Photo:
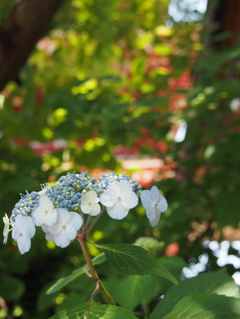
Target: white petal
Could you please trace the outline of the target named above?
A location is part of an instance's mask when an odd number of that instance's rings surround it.
[[[81,206],[81,211],[85,214],[90,214],[92,210],[91,204],[90,206],[88,203],[81,203],[80,208]]]
[[[5,225],[9,225],[10,223],[9,219],[7,214],[5,212],[5,216],[3,217],[3,221]]]
[[[48,228],[48,232],[51,234],[55,236],[56,235],[62,230],[62,225],[59,223],[54,224],[53,226],[49,226]]]
[[[19,230],[19,229],[14,226],[16,225],[14,225],[12,233],[12,237],[16,242],[18,240],[20,231]]]
[[[160,219],[161,214],[159,210],[157,208],[156,211],[156,218],[153,220],[149,220],[152,227],[155,227],[158,223]]]
[[[118,198],[118,192],[117,194],[114,190],[110,190],[110,189],[106,191],[100,196],[100,201],[104,206],[109,207],[113,206],[116,202]]]
[[[132,191],[127,191],[123,193],[122,192],[121,200],[122,204],[126,209],[130,209],[136,206],[137,206],[138,202],[138,196]]]
[[[9,232],[8,230],[5,235],[2,237],[4,237],[3,244],[7,244]]]
[[[99,198],[98,197],[96,191],[92,190],[87,193],[89,194],[91,203],[98,203],[99,202]]]
[[[66,224],[67,224],[70,218],[70,215],[69,211],[65,210],[67,209],[62,208],[58,208],[57,210],[58,214],[57,223]]]
[[[113,183],[109,185],[109,191],[111,191],[115,193],[117,197],[119,196],[121,192],[120,184],[119,182],[115,184]]]
[[[48,227],[48,231],[53,235],[55,235],[59,233],[61,231],[62,227],[63,226],[67,224],[70,218],[70,214],[67,210],[62,208],[58,208],[57,211],[57,222],[53,225]]]
[[[114,219],[120,220],[127,216],[129,209],[124,208],[121,202],[122,201],[117,201],[115,205],[111,207],[107,207],[107,212],[110,217]]]
[[[146,208],[148,204],[151,200],[150,195],[150,191],[148,190],[143,190],[141,193],[141,201],[144,208],[146,209]]]
[[[44,233],[47,233],[48,231],[48,227],[44,224],[42,225],[41,226],[41,227]]]
[[[146,214],[148,218],[148,219],[153,220],[157,217],[156,216],[155,204],[151,202],[148,202],[147,206],[146,207]]]
[[[79,230],[81,228],[83,221],[82,217],[77,213],[73,212],[69,212],[70,216],[68,224],[74,225],[72,226],[76,229],[74,230]]]
[[[125,181],[120,181],[117,185],[119,186],[121,194],[123,192],[132,192],[133,190],[132,191],[132,186],[129,182]]]
[[[3,236],[6,237],[6,236],[9,232],[9,226],[7,225],[5,225],[3,231]]]
[[[16,228],[22,229],[22,220],[23,216],[20,214],[19,214],[15,217],[15,221],[14,226]]]
[[[49,233],[48,229],[48,225],[47,227],[45,224],[41,226],[42,229],[45,234],[45,236],[46,240],[51,242],[52,240],[53,242],[53,235]]]
[[[46,215],[45,217],[46,214],[40,206],[39,206],[33,211],[32,216],[35,224],[40,225],[44,224],[45,223],[45,219]]]
[[[45,210],[50,211],[53,209],[53,204],[50,199],[49,199],[47,195],[44,195],[40,197],[39,202],[40,207],[45,211]]]
[[[150,191],[150,195],[151,199],[154,203],[157,203],[160,199],[161,194],[160,193],[157,187],[155,186],[153,186]]]
[[[49,242],[53,242],[54,240],[53,235],[49,233],[46,233],[45,235],[45,239]]]
[[[76,238],[77,232],[77,231],[73,225],[69,224],[66,227],[65,231],[65,235],[68,240],[72,240]]]
[[[99,204],[95,203],[93,203],[92,206],[92,210],[90,214],[92,216],[96,216],[100,214],[101,209]]]
[[[45,223],[47,226],[51,226],[55,224],[57,221],[57,209],[53,209],[52,211],[46,214],[45,219]]]
[[[26,233],[24,234],[18,238],[17,242],[20,253],[23,254],[26,252],[28,252],[31,246],[31,242],[30,237],[28,233]]]
[[[65,231],[63,229],[60,233],[54,236],[53,237],[54,241],[58,247],[64,248],[68,246],[70,244],[70,240],[67,239],[65,235]]]
[[[27,216],[23,216],[24,227],[23,228],[26,233],[27,231],[31,239],[34,236],[36,231],[34,222],[32,218],[33,217]]]
[[[9,219],[7,215],[5,213],[5,217],[3,217],[3,220],[5,225],[4,226],[3,233],[4,241],[3,239],[3,244],[7,244],[8,238],[8,237],[10,230],[11,222],[10,224]]]
[[[28,216],[23,216],[19,214],[15,219],[14,230],[13,239],[17,240],[17,238],[15,239],[14,237],[18,237],[17,233],[19,233],[19,232],[24,234],[24,233],[28,232],[31,239],[35,234],[35,226],[32,217]]]
[[[158,208],[161,212],[165,212],[167,210],[168,206],[167,199],[166,201],[165,197],[160,194],[160,201],[158,203]]]
[[[83,204],[87,204],[89,202],[90,196],[89,192],[88,191],[87,193],[83,194],[81,198],[81,203]]]

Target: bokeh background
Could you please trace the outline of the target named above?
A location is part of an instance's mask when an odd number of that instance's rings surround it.
[[[80,0],[50,1],[42,6],[40,0],[1,0],[0,7],[0,184],[1,216],[9,215],[20,198],[19,193],[41,189],[40,184],[53,183],[62,175],[72,172],[87,171],[97,179],[106,172],[126,173],[146,188],[157,185],[169,202],[169,208],[161,217],[159,225],[152,229],[141,205],[130,212],[124,220],[114,221],[104,214],[89,238],[96,243],[110,243],[114,242],[139,243],[146,248],[179,279],[192,277],[201,272],[216,270],[224,266],[239,284],[240,252],[240,232],[239,228],[240,206],[239,176],[240,160],[240,90],[239,1],[175,0]],[[61,276],[65,276],[85,262],[76,241],[64,250],[46,241],[40,230],[33,239],[31,250],[22,257],[10,235],[7,245],[1,245],[0,264],[0,318],[41,319],[50,317],[57,311],[87,301],[94,287],[89,278],[81,277],[53,295],[45,295],[46,290]],[[112,293],[123,278],[104,264],[98,268],[105,284]],[[158,279],[149,307],[154,307],[172,284],[163,279]],[[90,251],[93,257],[100,252],[91,246]],[[107,280],[110,273],[113,279]]]

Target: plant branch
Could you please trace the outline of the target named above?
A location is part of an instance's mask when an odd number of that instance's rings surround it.
[[[85,228],[87,228],[89,224],[91,219],[91,215],[89,215],[87,219],[87,221],[85,225]]]
[[[96,224],[104,212],[106,208],[105,206],[104,206],[101,211],[100,213],[94,220],[88,229],[87,228],[86,234],[88,234]]]
[[[96,284],[96,288],[99,287],[99,290],[102,294],[107,302],[112,305],[116,305],[114,301],[109,293],[106,289],[105,287],[98,276],[98,275],[92,263],[86,244],[86,238],[87,237],[83,236],[79,231],[77,235],[77,240],[78,240],[81,246],[85,259],[89,269],[90,275],[91,273],[92,278]]]
[[[96,285],[96,287],[91,296],[89,302],[89,304],[84,316],[84,319],[87,319],[91,306],[93,300],[96,294],[100,288],[99,281]]]

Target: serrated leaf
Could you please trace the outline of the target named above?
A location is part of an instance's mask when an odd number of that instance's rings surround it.
[[[188,318],[195,319],[240,319],[240,302],[237,298],[214,294],[192,294],[180,300],[170,313],[166,315],[163,319],[184,319]]]
[[[151,299],[158,290],[159,286],[158,282],[154,277],[150,275],[144,276],[130,276],[123,280],[117,288],[115,296],[116,301],[122,306],[127,309],[132,310],[142,301]]]
[[[68,276],[67,277],[61,278],[52,286],[47,290],[46,294],[51,294],[57,291],[65,286],[69,283],[74,280],[80,276],[86,272],[84,271],[88,271],[88,267],[86,264],[81,267],[75,270]],[[106,259],[105,255],[102,253],[94,258],[92,261],[93,265],[97,265],[103,263]]]
[[[172,286],[166,294],[164,299],[159,302],[152,313],[149,319],[158,319],[162,318],[173,309],[174,306],[183,298],[188,295],[195,293],[215,293],[221,295],[225,295],[234,297],[239,296],[239,289],[232,278],[227,274],[225,269],[222,269],[216,272],[208,273],[201,274],[194,278],[188,279],[181,281],[178,287]]]
[[[176,284],[178,283],[174,276],[164,267],[150,255],[149,256],[148,252],[141,247],[129,244],[122,244],[111,244],[98,246],[105,254],[107,260],[113,268],[120,272],[125,273],[132,275],[141,275],[139,276],[150,274],[157,275],[165,278],[171,281]]]
[[[88,315],[88,319],[100,319],[98,318],[105,319],[137,319],[132,313],[132,312],[126,309],[120,307],[109,305],[99,305],[94,302],[92,304]],[[50,319],[84,319],[84,315],[88,307],[89,302],[87,302],[77,307],[64,310],[60,312],[49,318]]]

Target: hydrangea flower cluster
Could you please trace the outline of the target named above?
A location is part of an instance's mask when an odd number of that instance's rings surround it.
[[[11,219],[11,221],[15,221],[15,217],[19,214],[26,216],[30,216],[32,212],[39,204],[39,200],[41,192],[36,192],[28,193],[26,190],[26,194],[20,194],[21,198],[19,202],[15,205],[15,207],[12,212]]]
[[[95,178],[90,178],[87,172],[84,172],[80,174],[71,173],[61,177],[56,184],[50,187],[48,186],[45,187],[45,193],[50,199],[53,203],[55,207],[62,208],[66,208],[64,209],[78,211],[81,200],[82,194],[83,194],[96,188],[96,182]]]
[[[72,173],[63,176],[57,181],[55,185],[42,185],[42,191],[22,194],[19,202],[15,206],[9,219],[6,214],[3,220],[5,225],[3,230],[4,242],[6,245],[9,232],[12,231],[12,237],[17,243],[20,253],[23,254],[29,250],[31,246],[31,239],[35,234],[35,227],[40,226],[45,234],[46,241],[54,241],[56,245],[63,248],[68,246],[71,241],[75,239],[80,228],[84,225],[85,230],[89,224],[91,217],[96,217],[89,229],[91,229],[105,209],[110,217],[114,219],[120,220],[124,218],[128,215],[130,209],[136,207],[140,196],[143,205],[146,210],[146,214],[149,219],[152,226],[156,226],[159,221],[161,213],[167,209],[167,201],[160,193],[156,186],[153,186],[151,190],[146,190],[142,191],[142,186],[125,174],[119,175],[113,173],[105,174],[97,181],[93,178],[89,177],[87,172],[83,172],[79,174]],[[83,214],[89,215],[87,223],[85,223]]]
[[[140,196],[142,188],[142,186],[140,185],[129,176],[125,174],[118,175],[115,173],[107,173],[103,175],[102,175],[99,180],[96,184],[96,190],[99,196],[100,195],[106,190],[109,189],[109,188],[111,184],[115,184],[122,181],[126,181],[131,184],[133,191],[139,196]]]

